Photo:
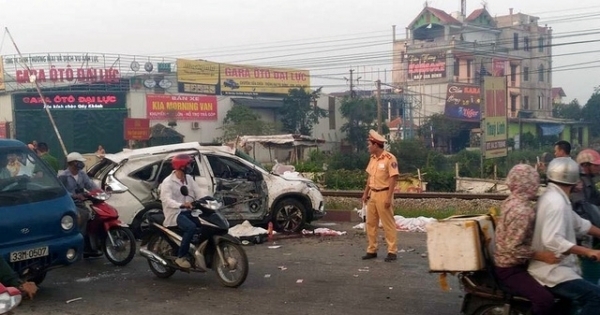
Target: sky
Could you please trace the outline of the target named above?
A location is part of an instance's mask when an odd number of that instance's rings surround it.
[[[359,89],[372,90],[376,79],[391,83],[392,25],[397,25],[397,37],[404,37],[405,29],[423,8],[425,1],[391,0],[366,1],[362,0],[200,0],[107,0],[101,1],[79,0],[0,0],[0,32],[4,34],[0,46],[0,55],[16,54],[15,50],[3,29],[7,27],[22,53],[63,52],[87,52],[198,59],[254,65],[311,69],[311,86],[323,86],[326,92],[348,90],[349,69],[354,69]],[[567,95],[566,102],[576,98],[583,106],[600,82],[600,4],[595,0],[580,0],[576,2],[552,0],[487,0],[486,5],[492,15],[507,15],[510,7],[519,12],[540,17],[540,25],[547,24],[553,28],[555,37],[554,44],[563,43],[554,49],[553,68],[553,87],[562,87]],[[449,12],[460,11],[460,0],[430,0],[428,5]],[[467,0],[467,13],[480,8],[484,2]],[[581,41],[593,42],[576,44]]]

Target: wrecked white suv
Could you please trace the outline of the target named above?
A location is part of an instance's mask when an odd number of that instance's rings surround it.
[[[189,154],[194,157],[194,169],[192,175],[201,187],[205,187],[213,193],[213,197],[223,202],[225,207],[223,213],[232,224],[240,223],[247,220],[256,225],[264,225],[272,220],[275,230],[287,232],[296,232],[302,229],[304,224],[322,218],[324,214],[324,199],[317,186],[311,181],[302,177],[284,177],[267,171],[263,168],[234,154],[236,151],[226,146],[203,146],[198,143],[194,142],[129,150],[114,154],[107,154],[104,159],[89,168],[88,173],[91,179],[104,189],[108,188],[112,190],[112,195],[108,202],[118,210],[121,220],[131,225],[135,234],[139,237],[144,214],[149,211],[161,211],[161,205],[157,189],[162,181],[172,172],[171,159],[178,154]]]

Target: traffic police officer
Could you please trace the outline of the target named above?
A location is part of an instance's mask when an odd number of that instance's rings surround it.
[[[385,259],[386,263],[397,259],[397,232],[392,205],[393,201],[394,192],[399,173],[397,160],[395,156],[384,150],[384,144],[387,140],[374,130],[370,130],[368,141],[368,148],[371,155],[369,163],[366,169],[368,176],[367,184],[362,197],[363,202],[367,202],[367,210],[366,221],[368,241],[367,253],[361,259],[372,259],[377,257],[377,238],[380,219],[383,226],[388,253]]]

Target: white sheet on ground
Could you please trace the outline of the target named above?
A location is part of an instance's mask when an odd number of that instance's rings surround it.
[[[235,237],[243,237],[254,236],[262,234],[267,234],[268,232],[266,229],[252,226],[249,221],[248,222],[247,220],[242,223],[234,226],[229,229],[229,234]]]
[[[399,231],[416,232],[426,232],[425,226],[430,223],[437,221],[435,218],[418,217],[416,218],[406,218],[402,216],[397,215],[393,217],[395,218],[396,228]],[[364,223],[361,223],[353,227],[355,229],[364,229]],[[378,227],[382,227],[381,221]]]

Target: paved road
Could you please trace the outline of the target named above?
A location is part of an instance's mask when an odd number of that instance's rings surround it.
[[[383,262],[384,249],[380,246],[380,258],[365,262],[360,259],[365,249],[365,235],[352,229],[350,223],[338,223],[328,228],[343,231],[348,231],[348,235],[329,237],[308,237],[280,240],[275,243],[282,246],[276,249],[267,248],[271,243],[245,247],[250,260],[250,273],[245,283],[238,289],[225,288],[220,285],[214,272],[190,275],[179,272],[169,279],[158,279],[150,271],[145,259],[138,257],[126,267],[117,268],[109,264],[104,258],[80,262],[71,267],[53,271],[48,276],[34,301],[25,301],[18,309],[16,314],[214,314],[392,314],[422,314],[455,315],[459,313],[461,293],[454,277],[449,277],[452,290],[446,293],[440,289],[437,276],[427,273],[427,259],[420,255],[426,251],[425,233],[399,233],[400,250],[413,250],[399,253],[399,261],[392,263]],[[82,298],[67,305],[66,301],[75,298]]]

